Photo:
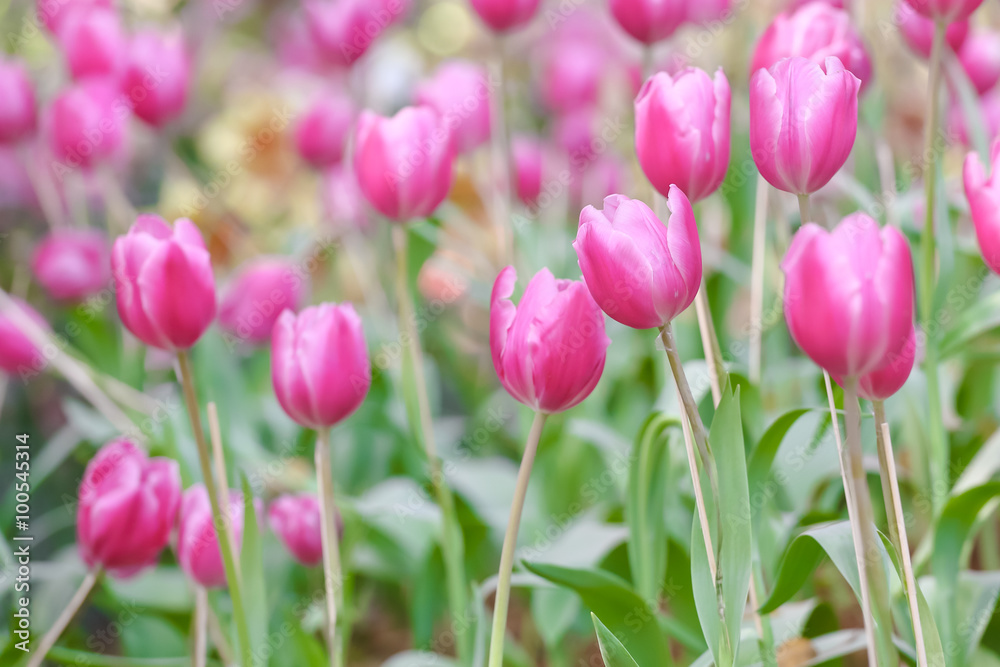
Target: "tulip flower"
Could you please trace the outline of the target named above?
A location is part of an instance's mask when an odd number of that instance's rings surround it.
[[[984,125],[987,137],[995,137],[1000,135],[1000,90],[991,90],[980,97],[977,102]],[[948,132],[959,140],[965,147],[972,147],[973,143],[967,124],[966,113],[960,101],[953,100],[948,111],[947,122]],[[921,219],[922,215],[916,218]]]
[[[701,253],[697,227],[690,202],[680,189],[673,186],[666,201],[672,216],[664,224],[645,203],[619,195],[606,197],[603,210],[589,206],[582,211],[578,233],[574,245],[586,285],[597,303],[612,319],[637,329],[659,328],[672,320],[692,303],[701,284],[702,272]]]
[[[516,180],[516,192],[519,199],[526,205],[530,206],[534,204],[541,193],[542,187],[544,156],[544,149],[540,141],[534,138],[524,137],[515,137],[512,141],[512,155]]]
[[[847,160],[853,147],[857,133],[859,79],[844,68],[840,60],[834,57],[827,58],[825,68],[801,57],[781,60],[769,69],[758,70],[750,81],[750,142],[753,158],[761,174],[775,188],[798,195],[811,194],[826,185]]]
[[[752,60],[751,73],[770,67],[782,59],[797,56],[806,58],[821,66],[825,65],[826,58],[832,56],[839,58],[845,68],[861,80],[863,89],[871,79],[872,65],[870,57],[858,31],[854,27],[849,13],[818,0],[801,7],[793,12],[779,14],[758,41]]]
[[[89,168],[99,161],[113,157],[123,145],[125,137],[124,121],[130,113],[128,107],[120,97],[117,86],[109,81],[92,79],[66,89],[56,97],[49,108],[46,123],[52,152],[57,162],[57,177],[75,167]]]
[[[607,51],[602,44],[583,39],[562,39],[544,60],[538,81],[539,93],[546,106],[557,114],[564,114],[582,108],[590,108],[596,106],[600,100],[602,79],[609,67],[609,59]]]
[[[574,208],[601,204],[606,197],[621,191],[629,182],[629,167],[620,156],[609,151],[597,157],[591,162],[583,166],[581,170],[572,172],[573,178],[569,186],[570,197]]]
[[[536,13],[540,4],[540,0],[471,0],[472,7],[482,20],[495,32],[502,33],[518,28],[528,23]]]
[[[138,32],[132,39],[122,86],[136,116],[153,127],[161,127],[181,114],[185,107],[191,83],[191,60],[182,33],[178,31],[163,33],[149,30]]]
[[[429,216],[447,196],[453,181],[454,148],[451,136],[435,110],[424,106],[404,108],[391,118],[380,117],[369,111],[362,112],[358,123],[354,164],[359,184],[364,195],[371,205],[387,217],[398,222]]]
[[[654,44],[665,39],[674,33],[688,18],[687,0],[610,0],[611,13],[620,26],[635,39],[646,45]]]
[[[442,64],[431,78],[421,84],[416,93],[416,103],[436,109],[454,138],[457,151],[463,153],[473,150],[489,140],[491,129],[491,86],[484,68],[471,62],[455,60]]]
[[[314,494],[303,493],[296,495],[284,495],[273,501],[268,510],[268,518],[270,527],[296,559],[304,565],[311,566],[319,564],[322,559],[321,524],[321,510],[319,501]],[[342,522],[338,513],[337,519],[338,531],[342,531]]]
[[[220,550],[219,539],[213,517],[208,493],[204,485],[196,484],[185,491],[181,502],[177,546],[178,561],[183,571],[194,581],[206,588],[217,588],[225,586],[227,582],[223,560]],[[238,554],[243,535],[245,510],[242,492],[229,490],[227,503],[223,500],[223,513],[230,525]]]
[[[31,267],[38,281],[53,299],[63,301],[80,301],[106,288],[111,277],[109,244],[102,233],[91,230],[65,229],[52,232],[39,243],[32,256]]]
[[[171,536],[181,501],[181,481],[178,463],[165,457],[150,458],[132,442],[126,439],[118,439],[103,446],[87,466],[80,486],[77,513],[77,539],[82,558],[89,567],[99,566],[119,577],[128,577],[157,564],[160,553],[167,545]]]
[[[730,116],[731,94],[728,81],[720,68],[712,81],[703,70],[688,67],[674,76],[664,72],[657,73],[645,83],[635,102],[635,140],[638,159],[645,175],[661,195],[668,196],[671,185],[677,185],[692,202],[704,199],[721,185],[728,167],[730,155]]]
[[[241,269],[226,292],[219,309],[219,324],[228,335],[227,340],[246,342],[255,345],[263,343],[270,339],[274,324],[285,309],[298,310],[304,297],[304,282],[290,262],[286,259],[265,257],[253,261]]]
[[[1000,34],[992,32],[981,31],[975,32],[965,41],[957,52],[958,58],[970,81],[978,94],[982,95],[994,88],[1000,78]]]
[[[604,368],[608,339],[601,310],[582,281],[556,280],[548,269],[542,269],[530,281],[519,304],[510,301],[518,275],[513,267],[507,267],[500,272],[492,290],[490,314],[490,344],[494,367],[504,388],[517,400],[541,413],[553,413],[565,411],[583,401],[597,385]]]
[[[25,378],[32,375],[42,366],[44,359],[41,352],[32,341],[10,317],[7,313],[0,312],[0,369],[10,375],[18,375]],[[22,313],[36,323],[39,327],[48,330],[49,326],[43,317],[27,303],[16,297],[10,297]]]
[[[983,0],[903,0],[913,9],[928,19],[937,20],[942,20],[949,23],[966,19],[982,4]]]
[[[889,355],[882,365],[875,370],[861,377],[858,381],[858,393],[861,398],[871,401],[884,401],[899,391],[908,379],[914,366],[917,352],[917,344],[916,331],[912,329],[909,337],[899,352]],[[836,378],[839,385],[843,384],[841,378]]]
[[[345,229],[364,231],[371,222],[368,208],[352,168],[348,164],[342,164],[329,168],[323,173],[321,195],[326,218],[335,230],[341,231]]]
[[[190,220],[181,217],[172,227],[160,216],[145,214],[139,216],[126,235],[116,239],[112,252],[112,270],[116,283],[118,312],[126,328],[147,345],[167,350],[184,350],[194,345],[212,322],[216,313],[215,286],[210,257],[200,232]]]
[[[27,73],[21,63],[8,60],[0,60],[0,144],[9,144],[18,142],[34,133],[37,123],[37,113],[35,93]]]
[[[316,98],[304,112],[297,124],[294,133],[295,144],[301,157],[314,167],[323,168],[337,164],[342,160],[349,136],[352,130],[355,114],[354,106],[349,97],[341,93],[329,91]]]
[[[304,309],[298,316],[286,309],[278,319],[272,333],[272,382],[279,402],[289,416],[302,426],[315,429],[329,428],[354,412],[363,402],[371,383],[371,370],[361,321],[351,304],[336,305],[328,303]]]
[[[70,11],[60,24],[56,34],[57,40],[64,54],[71,75],[78,80],[90,77],[119,77],[127,58],[128,42],[117,12],[111,9],[101,8],[80,9]]]
[[[892,226],[879,229],[878,223],[865,214],[857,213],[845,218],[832,233],[810,222],[796,233],[781,266],[786,278],[784,299],[786,319],[793,339],[817,365],[849,382],[878,369],[901,352],[913,328],[914,292],[912,261],[908,243],[900,231]]]
[[[306,0],[305,9],[307,24],[320,57],[328,64],[340,67],[350,67],[367,51],[377,37],[406,12],[409,3],[403,0],[384,0],[380,2],[369,0]]]
[[[1000,140],[994,140],[991,151],[991,173],[987,178],[985,168],[975,151],[968,154],[964,167],[964,186],[970,209],[971,216],[984,262],[996,273],[1000,274]]]
[[[935,27],[933,21],[915,12],[907,5],[898,6],[895,14],[903,39],[914,52],[926,59],[930,59]],[[970,25],[967,19],[950,23],[945,31],[945,43],[954,52],[959,52],[970,31]]]
[[[37,15],[51,32],[56,33],[67,18],[72,14],[78,12],[84,12],[94,9],[111,9],[114,4],[113,0],[36,0],[36,9]]]

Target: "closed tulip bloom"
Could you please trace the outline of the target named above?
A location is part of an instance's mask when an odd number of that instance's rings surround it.
[[[516,179],[516,193],[518,197],[524,204],[529,206],[534,204],[541,193],[542,185],[544,157],[544,147],[537,138],[523,137],[515,137],[512,141],[512,155]]]
[[[528,23],[536,13],[540,4],[540,0],[471,0],[472,7],[482,20],[495,32],[502,33],[518,28]]]
[[[280,258],[265,257],[253,261],[241,269],[226,292],[219,309],[219,322],[221,327],[229,336],[227,340],[243,341],[255,345],[263,343],[270,339],[274,324],[285,309],[298,310],[304,297],[304,281],[296,272],[290,261]]]
[[[442,64],[431,78],[420,84],[416,94],[416,103],[436,109],[454,138],[456,150],[461,153],[468,152],[482,145],[489,139],[491,130],[491,93],[487,73],[483,67],[468,61],[454,60]]]
[[[610,66],[608,52],[602,45],[580,39],[564,39],[552,53],[544,59],[538,83],[541,97],[549,109],[558,114],[562,114],[597,105],[600,99],[602,79]]]
[[[675,186],[671,190],[666,204],[671,214],[666,223],[660,221],[645,203],[619,195],[606,197],[602,211],[590,206],[582,210],[575,248],[586,285],[597,303],[612,319],[637,329],[660,327],[670,322],[691,304],[701,284],[702,264],[698,231],[691,205],[687,197]]]
[[[305,309],[297,315],[287,310],[281,314],[272,331],[272,380],[276,396],[287,414],[300,425],[315,429],[329,428],[354,412],[363,402],[371,383],[371,370],[361,320],[351,304],[335,304],[327,303]]]
[[[910,336],[899,352],[889,355],[882,365],[875,370],[861,377],[858,381],[858,395],[865,400],[874,401],[884,401],[899,391],[910,376],[915,362],[917,351],[917,340],[915,330],[911,330]],[[835,376],[836,381],[840,384],[844,384],[843,379]]]
[[[70,15],[79,11],[87,11],[94,8],[111,9],[113,5],[113,0],[36,0],[37,15],[51,32],[56,33],[62,24]]]
[[[770,67],[782,59],[797,56],[806,58],[821,66],[825,65],[827,57],[833,56],[839,58],[844,67],[860,79],[864,88],[871,79],[872,65],[870,57],[858,31],[854,27],[849,13],[818,0],[805,5],[793,12],[779,14],[758,41],[752,60],[751,73]]]
[[[379,116],[369,111],[363,112],[358,122],[354,162],[355,170],[361,190],[371,205],[384,215],[398,222],[429,216],[447,196],[452,184],[455,153],[451,136],[435,110],[429,107],[406,107],[390,118]]]
[[[128,43],[118,15],[114,10],[102,8],[82,8],[70,12],[60,24],[56,34],[58,42],[64,54],[71,75],[77,80],[89,77],[110,77],[117,78],[121,73],[127,58]]]
[[[181,114],[185,108],[191,83],[191,59],[182,33],[178,30],[166,33],[148,30],[139,32],[132,38],[123,83],[123,89],[133,107],[136,116],[152,127],[161,127]]]
[[[931,55],[934,32],[934,22],[912,10],[908,5],[903,4],[897,7],[894,14],[904,40],[913,51],[924,58],[929,59]],[[970,31],[970,25],[967,19],[950,23],[946,30],[945,37],[945,44],[954,52],[959,52]]]
[[[123,145],[125,138],[125,120],[129,114],[128,107],[122,102],[117,86],[106,80],[92,79],[62,91],[49,107],[46,125],[53,155],[58,162],[57,168],[91,167],[96,163],[113,157]]]
[[[11,318],[10,314],[6,312],[0,312],[0,369],[12,376],[28,377],[34,374],[45,362],[41,352],[23,331],[16,320]],[[45,320],[37,311],[24,301],[16,297],[10,297],[21,313],[43,329],[48,330],[49,326]]]
[[[0,60],[0,144],[15,143],[33,134],[37,125],[37,110],[34,89],[26,71],[20,62],[5,60]]]
[[[342,159],[353,125],[355,114],[353,102],[345,95],[333,90],[322,94],[312,101],[302,115],[295,128],[294,135],[295,144],[300,156],[313,167],[324,168],[338,164]]]
[[[118,439],[103,446],[87,466],[80,486],[77,513],[77,539],[82,558],[89,567],[100,566],[115,576],[128,577],[155,565],[172,534],[181,499],[181,479],[177,462],[163,457],[150,458],[128,439]]]
[[[730,157],[730,117],[731,95],[729,82],[720,68],[712,80],[703,70],[687,67],[675,76],[662,71],[646,81],[635,102],[635,140],[638,159],[645,175],[661,195],[667,196],[671,185],[677,185],[693,203],[703,199],[720,187],[727,171]]]
[[[934,20],[943,20],[949,23],[966,19],[982,4],[983,0],[903,0],[912,8],[925,17]]]
[[[606,335],[603,314],[582,281],[556,280],[547,268],[541,270],[530,281],[519,304],[510,301],[517,279],[515,268],[508,266],[500,272],[492,290],[490,313],[490,345],[494,367],[502,385],[516,400],[542,413],[555,413],[569,409],[584,400],[595,388],[603,371],[609,339]]]
[[[654,44],[669,37],[688,19],[687,0],[610,0],[611,13],[620,26],[635,39],[646,45]]]
[[[781,265],[786,280],[784,298],[786,320],[792,337],[801,349],[820,367],[849,382],[874,371],[900,353],[913,329],[914,296],[913,267],[908,243],[900,231],[893,227],[880,228],[876,221],[861,212],[846,217],[831,233],[813,223],[806,224],[797,232]]]
[[[110,251],[108,241],[102,233],[92,230],[64,229],[54,231],[45,237],[36,248],[31,258],[31,268],[38,281],[53,299],[63,301],[80,301],[106,288],[110,278]]]
[[[177,547],[178,561],[183,571],[194,581],[206,588],[217,588],[226,586],[226,575],[208,493],[204,485],[199,483],[184,491],[180,509]],[[227,516],[235,542],[237,557],[242,542],[245,509],[242,492],[228,490],[228,503],[220,497],[223,513],[228,512]]]
[[[797,57],[780,61],[768,69],[757,70],[750,81],[750,142],[753,158],[761,174],[774,188],[795,194],[811,194],[826,185],[844,164],[851,153],[857,133],[859,79],[844,68],[839,59],[832,57],[826,59],[825,68],[804,58]]]
[[[386,15],[381,21],[375,14],[380,9],[372,6],[371,0],[306,0],[304,7],[308,25],[315,45],[320,56],[326,64],[344,68],[352,66],[368,49],[374,41],[391,23],[391,15],[386,9],[382,8]]]
[[[192,222],[185,218],[178,219],[172,227],[160,216],[145,214],[139,216],[126,235],[116,239],[112,252],[112,270],[116,282],[118,311],[123,323],[129,331],[147,345],[167,350],[183,350],[193,346],[213,321],[216,313],[215,285],[210,257],[200,232]]]
[[[1000,274],[1000,141],[994,140],[991,151],[991,174],[987,177],[985,167],[975,152],[970,152],[966,159],[964,167],[964,186],[970,209],[971,216],[984,262],[996,273]]]
[[[974,33],[967,38],[958,51],[958,59],[978,94],[982,95],[991,90],[1000,80],[1000,34],[984,31]]]
[[[321,562],[322,556],[320,504],[316,496],[308,492],[296,495],[284,495],[274,500],[268,510],[268,519],[271,529],[298,561],[304,565],[313,566]],[[342,530],[342,522],[338,512],[336,518],[338,529]]]

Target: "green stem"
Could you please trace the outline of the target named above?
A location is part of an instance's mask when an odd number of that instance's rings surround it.
[[[437,455],[433,429],[433,423],[423,366],[423,354],[417,329],[409,283],[407,255],[408,251],[407,229],[400,225],[394,225],[393,232],[397,268],[396,285],[401,333],[404,353],[409,358],[404,360],[404,370],[408,364],[412,368],[414,389],[419,417],[419,426],[411,424],[422,442],[428,461],[431,479],[437,501],[442,514],[442,551],[445,564],[449,602],[454,627],[458,628],[464,621],[468,595],[465,572],[463,536],[451,492],[445,479],[440,460]],[[461,664],[467,664],[471,657],[471,632],[456,632],[456,646]]]
[[[810,195],[807,193],[797,195],[800,212],[801,224],[804,225],[808,222],[810,222],[811,213],[810,206]]]
[[[205,439],[194,381],[194,376],[189,354],[186,350],[179,350],[177,354],[181,375],[181,380],[185,401],[197,447],[204,484],[208,492],[213,516],[213,523],[218,533],[217,537],[233,607],[233,617],[236,624],[242,662],[247,667],[253,667],[254,661],[242,597],[241,585],[236,572],[236,563],[231,546],[234,542],[230,536],[231,527],[228,518],[228,489],[223,489],[226,493],[227,502],[225,516],[220,505],[219,492],[214,481],[208,444]]]
[[[328,623],[327,634],[331,667],[341,667],[344,663],[344,643],[338,629],[338,611],[343,611],[343,580],[336,524],[336,514],[330,456],[329,432],[326,428],[318,430],[315,451],[315,461],[321,517],[321,535]]]
[[[94,587],[101,575],[101,569],[97,567],[87,573],[82,583],[50,629],[42,638],[32,653],[26,667],[39,667],[53,648],[57,640],[76,614]]]
[[[495,599],[494,612],[489,652],[488,667],[503,667],[504,643],[510,593],[513,562],[520,522],[530,477],[538,446],[547,415],[541,412],[537,412],[532,423],[519,470],[507,528],[503,544]]]

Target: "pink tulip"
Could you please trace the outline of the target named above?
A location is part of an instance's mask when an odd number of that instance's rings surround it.
[[[540,0],[471,0],[472,7],[484,22],[495,32],[502,33],[518,28],[528,23],[536,13],[540,4]]]
[[[66,59],[71,75],[78,80],[90,77],[108,77],[117,78],[121,73],[127,58],[128,45],[126,36],[117,13],[113,9],[98,8],[79,8],[67,14],[60,24],[56,33],[57,39]]]
[[[378,37],[407,11],[410,2],[404,0],[305,0],[305,10],[307,22],[315,46],[322,59],[328,64],[340,67],[350,67],[364,54]]]
[[[850,4],[847,0],[789,0],[787,11],[793,11],[813,2],[820,1],[832,7],[839,9],[848,9]]]
[[[300,69],[312,72],[320,72],[323,68],[323,58],[314,39],[311,28],[307,21],[304,10],[301,6],[294,11],[280,16],[270,22],[269,31],[270,42],[280,64],[284,67],[290,69]]]
[[[143,31],[136,34],[132,39],[123,82],[123,90],[130,101],[136,116],[153,127],[161,127],[181,114],[186,106],[191,80],[191,60],[182,34],[179,30],[168,33]]]
[[[178,219],[172,228],[162,217],[145,214],[139,216],[126,235],[116,239],[112,252],[112,270],[116,282],[118,311],[123,323],[131,333],[148,345],[167,350],[187,349],[194,345],[212,322],[216,313],[215,286],[210,257],[198,228],[187,218]]]
[[[691,305],[701,283],[702,273],[701,251],[697,227],[690,202],[680,189],[673,185],[666,201],[671,216],[664,225],[645,203],[619,195],[606,197],[603,211],[589,206],[582,211],[577,237],[574,243],[585,282],[596,302],[611,318],[632,328],[645,329],[664,326]]]
[[[797,57],[780,61],[768,69],[757,70],[750,81],[750,145],[754,160],[761,174],[774,188],[795,194],[811,194],[826,185],[847,160],[854,145],[857,130],[859,79],[844,68],[839,59],[831,57],[826,60],[825,68],[803,58]]]
[[[322,198],[326,217],[335,231],[353,230],[362,231],[367,229],[371,222],[368,208],[352,168],[348,165],[343,163],[325,170],[322,177]]]
[[[553,413],[564,411],[583,401],[595,388],[603,371],[609,340],[605,333],[604,319],[600,309],[582,281],[556,280],[547,268],[539,271],[529,283],[518,306],[510,300],[517,278],[515,268],[508,266],[500,272],[492,290],[490,314],[490,344],[494,367],[502,385],[517,400],[540,412]]]
[[[23,331],[17,321],[11,318],[8,313],[0,311],[0,369],[12,376],[17,375],[23,378],[28,378],[44,365],[44,358],[41,351]],[[43,317],[27,303],[16,297],[11,297],[22,314],[44,330],[48,330],[49,326]]]
[[[915,362],[917,351],[917,340],[915,330],[911,330],[910,335],[900,351],[890,355],[879,368],[861,377],[858,381],[858,393],[861,398],[871,401],[884,401],[899,391],[910,376]],[[835,376],[837,383],[843,385],[844,381],[840,378]]]
[[[354,164],[359,184],[368,202],[384,215],[398,222],[429,216],[447,196],[452,184],[455,153],[451,136],[436,111],[428,107],[406,107],[390,118],[382,117],[368,111],[362,113],[358,123]]]
[[[894,226],[880,229],[877,222],[862,212],[846,217],[831,233],[810,222],[796,233],[781,266],[786,278],[784,300],[786,319],[792,338],[815,363],[832,374],[851,382],[879,368],[900,353],[913,329],[914,296],[913,269],[909,246],[903,234]]]
[[[758,42],[751,65],[751,73],[768,68],[784,58],[800,56],[806,58],[821,66],[825,65],[827,57],[836,56],[847,69],[860,79],[864,88],[871,79],[873,65],[859,33],[852,24],[850,14],[819,0],[807,4],[792,13],[784,13],[777,16]]]
[[[991,139],[1000,135],[1000,90],[991,90],[980,97],[978,101],[979,110],[984,124],[987,137]],[[960,102],[955,99],[950,106],[947,119],[949,132],[966,147],[971,147],[973,143],[967,124],[966,113]]]
[[[56,166],[56,176],[60,178],[64,172],[76,167],[88,168],[100,161],[112,158],[122,148],[125,138],[125,121],[130,113],[127,103],[121,98],[117,86],[108,81],[93,79],[78,84],[63,91],[52,103],[48,111],[46,125],[53,156],[59,162]]]
[[[342,159],[353,126],[355,114],[354,106],[349,97],[339,92],[329,91],[316,98],[305,111],[296,125],[294,133],[295,144],[301,157],[310,164],[318,168],[328,167],[339,163]]]
[[[315,494],[303,493],[296,495],[285,495],[273,500],[268,511],[268,518],[270,527],[296,559],[305,566],[316,566],[322,559],[321,524],[320,504]],[[342,529],[342,523],[338,512],[337,519],[338,529]]]
[[[111,9],[115,0],[36,0],[37,15],[51,32],[56,33],[68,16],[79,11],[85,11],[96,8],[105,9]]]
[[[992,142],[990,176],[986,177],[986,169],[976,153],[972,152],[967,156],[964,167],[964,185],[976,234],[984,261],[994,272],[1000,274],[1000,140]]]
[[[663,40],[670,36],[688,19],[687,0],[610,0],[611,13],[620,26],[630,35],[643,44],[650,45]]]
[[[553,134],[554,144],[565,153],[573,170],[577,172],[581,171],[597,158],[602,148],[607,149],[607,142],[600,136],[602,128],[595,108],[589,107],[582,107],[573,111],[557,117],[553,127]]]
[[[731,15],[733,0],[700,0],[696,2],[689,2],[687,8],[687,20],[691,22],[711,26],[712,22],[724,20]]]
[[[900,4],[893,12],[904,40],[914,52],[926,59],[930,59],[932,48],[934,29],[933,21],[917,13],[906,4]],[[967,19],[950,23],[945,34],[945,44],[954,52],[959,52],[970,31],[970,25]]]
[[[992,32],[978,31],[965,40],[958,52],[958,59],[978,94],[982,95],[994,88],[1000,78],[1000,34]]]
[[[982,4],[983,0],[904,0],[907,4],[924,17],[935,20],[939,19],[950,23],[966,19]]]
[[[225,587],[227,581],[219,543],[219,537],[214,523],[209,495],[204,485],[199,483],[189,488],[184,492],[180,510],[177,546],[178,561],[183,571],[194,581],[207,588]],[[245,510],[242,492],[228,490],[228,500],[220,498],[223,512],[227,512],[237,550],[241,547],[244,528]],[[226,493],[221,488],[219,493]]]
[[[489,139],[491,131],[491,85],[484,67],[468,61],[453,60],[442,64],[432,77],[419,86],[416,96],[416,103],[436,109],[453,136],[457,152],[464,153],[472,150],[483,144]]]
[[[538,83],[542,99],[548,108],[559,115],[581,109],[596,106],[600,99],[602,79],[609,66],[608,54],[603,45],[580,39],[565,39],[544,59]]]
[[[523,137],[515,137],[512,141],[512,154],[516,179],[516,193],[519,199],[526,205],[530,206],[534,204],[541,193],[543,176],[544,154],[543,144],[536,138]]]
[[[628,185],[630,167],[617,155],[609,151],[594,157],[592,161],[571,172],[572,179],[569,185],[570,194],[573,208],[581,208],[588,205],[600,205],[606,197],[621,191]]]
[[[9,209],[38,209],[37,196],[32,185],[24,163],[16,149],[0,144],[0,210]]]
[[[228,342],[245,342],[255,345],[262,344],[270,339],[274,324],[285,309],[298,310],[304,297],[304,280],[296,272],[294,266],[286,259],[265,257],[254,260],[241,269],[223,298],[219,312],[219,324],[226,333]]]
[[[54,231],[44,238],[35,249],[31,261],[32,270],[39,282],[52,298],[62,301],[79,301],[99,292],[107,286],[110,278],[110,253],[107,239],[102,233],[91,230],[66,229]]]
[[[272,381],[277,398],[287,414],[300,425],[315,429],[329,428],[347,417],[361,405],[371,384],[371,369],[361,321],[351,304],[336,305],[327,303],[305,309],[297,315],[289,311],[283,312],[276,323],[272,335]]]
[[[37,125],[37,110],[34,90],[26,70],[20,62],[0,59],[0,144],[9,144],[18,142],[34,133]]]
[[[635,102],[635,141],[638,160],[646,176],[660,194],[667,197],[671,185],[677,185],[691,201],[698,201],[708,196],[720,186],[726,174],[730,157],[730,117],[731,95],[729,82],[720,68],[713,81],[702,69],[686,68],[674,77],[662,71],[646,81]]]
[[[82,558],[89,567],[101,566],[116,577],[128,577],[156,565],[160,554],[167,545],[171,536],[181,500],[181,481],[178,463],[165,457],[150,458],[128,439],[117,439],[103,446],[87,466],[80,486],[77,513],[77,539]]]

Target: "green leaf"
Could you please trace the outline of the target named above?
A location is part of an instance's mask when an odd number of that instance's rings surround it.
[[[623,644],[639,665],[657,666],[672,664],[665,639],[659,628],[655,610],[644,600],[623,580],[616,576],[601,570],[574,569],[539,563],[523,563],[529,571],[555,584],[575,591],[592,612],[607,620],[609,629],[618,636],[623,637]]]
[[[768,428],[754,449],[747,465],[748,482],[750,490],[756,493],[764,488],[770,475],[774,460],[787,433],[800,418],[811,411],[810,409],[797,409],[788,412],[777,418]]]
[[[962,313],[956,320],[953,326],[942,335],[940,346],[942,359],[960,353],[968,343],[977,337],[995,328],[1000,326],[1000,290],[978,300]]]
[[[948,79],[957,91],[957,95],[965,122],[966,132],[972,145],[983,160],[989,158],[990,140],[978,95],[965,70],[956,59],[945,58],[945,65],[948,71]]]
[[[916,588],[918,611],[922,629],[925,648],[929,665],[945,665],[944,651],[933,613],[924,596],[919,581],[916,581]],[[894,567],[903,591],[902,600],[902,610],[897,609],[897,614],[908,619],[909,624],[902,622],[898,623],[903,632],[912,631],[913,625],[905,584],[905,575],[903,571],[899,556],[891,542],[885,535],[880,533],[879,535]],[[910,632],[910,636],[916,649],[916,641],[914,633]]]
[[[638,667],[638,665],[619,640],[600,620],[595,614],[591,613],[591,617],[595,628],[602,658],[606,667]]]
[[[262,549],[255,506],[251,488],[247,476],[241,474],[244,505],[244,529],[241,550],[239,555],[243,602],[251,645],[252,654],[256,656],[264,655],[265,651],[261,650],[267,643],[268,620],[266,591],[262,555]]]

